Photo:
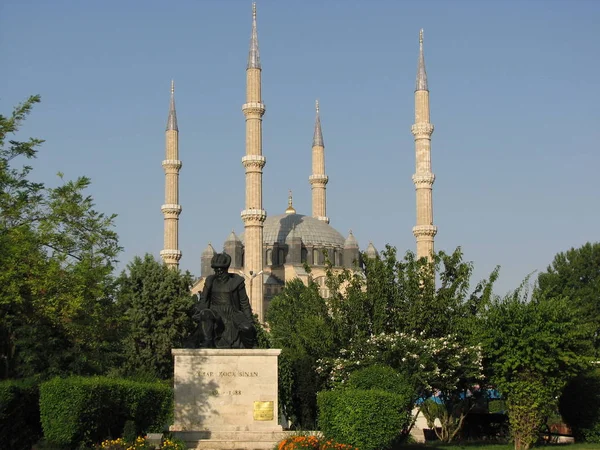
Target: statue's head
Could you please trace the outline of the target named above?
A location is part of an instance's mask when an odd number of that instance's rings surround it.
[[[211,266],[215,271],[216,275],[221,275],[227,271],[231,263],[231,256],[224,252],[220,253],[214,255],[211,261]]]

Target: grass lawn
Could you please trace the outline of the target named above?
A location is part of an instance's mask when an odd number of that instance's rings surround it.
[[[397,448],[400,450],[459,450],[463,449],[468,450],[513,450],[514,446],[510,444],[462,444],[444,445],[430,443],[432,444],[411,444]],[[536,449],[561,450],[600,450],[600,444],[581,444],[559,444],[543,445],[532,447]]]

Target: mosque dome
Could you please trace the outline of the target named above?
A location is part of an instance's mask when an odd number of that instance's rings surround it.
[[[294,213],[288,213],[280,215],[269,217],[264,221],[263,236],[263,243],[271,245],[277,243],[282,244],[289,243],[292,237],[301,238],[304,245],[312,245],[320,247],[326,247],[330,246],[344,248],[345,239],[340,233],[324,221],[312,217]]]

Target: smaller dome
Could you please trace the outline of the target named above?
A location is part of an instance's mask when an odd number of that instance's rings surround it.
[[[358,248],[358,243],[351,230],[350,229],[349,234],[345,241],[344,246],[346,248]]]
[[[241,241],[234,231],[232,230],[225,242],[241,242]]]
[[[205,250],[202,252],[202,256],[209,256],[211,257],[216,254],[216,252],[215,250],[210,243],[209,243]]]
[[[367,257],[371,259],[377,258],[378,256],[378,252],[372,243],[373,242],[370,242],[365,252]]]

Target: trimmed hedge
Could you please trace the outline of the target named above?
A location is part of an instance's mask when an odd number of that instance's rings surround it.
[[[406,407],[406,400],[403,396],[379,390],[367,390],[344,389],[340,390],[324,391],[318,393],[319,421],[319,426],[326,438],[357,447],[361,450],[384,450],[390,448],[400,438],[402,430],[406,429],[411,419],[410,413]]]
[[[39,403],[39,386],[35,380],[7,380],[0,382],[0,448],[8,450],[29,450],[32,446],[42,435],[42,430],[40,422]]]
[[[391,367],[382,365],[372,365],[350,373],[347,383],[347,387],[351,389],[366,390],[381,390],[400,395],[407,399],[407,408],[411,408],[416,400],[416,391],[411,381]]]
[[[96,377],[88,378],[78,377],[56,378],[42,384],[40,388],[40,413],[45,439],[52,445],[68,448],[74,448],[82,444],[87,445],[99,442],[108,437],[116,437],[121,435],[126,421],[131,420],[135,422],[137,435],[155,431],[161,431],[171,418],[173,402],[172,387],[162,382],[141,382],[116,378]]]

